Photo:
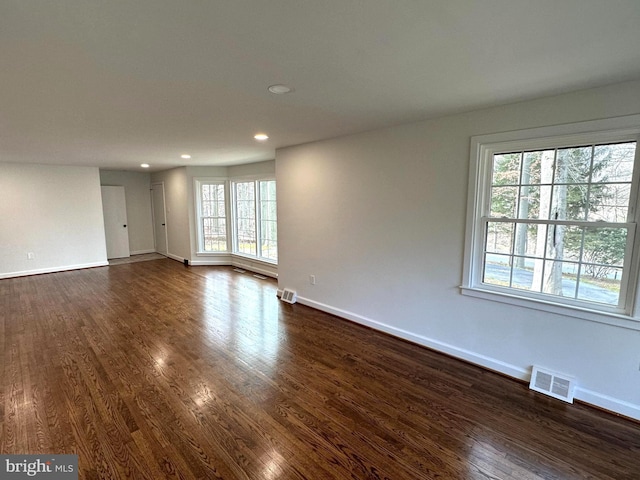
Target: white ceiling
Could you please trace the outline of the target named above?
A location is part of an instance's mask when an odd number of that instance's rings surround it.
[[[450,113],[640,78],[640,0],[128,0],[0,0],[0,161],[81,165],[138,170],[143,161],[157,170],[180,165],[227,165],[273,159],[277,148]],[[282,82],[295,88],[295,92],[281,97],[268,93],[267,86]],[[266,143],[257,143],[252,136],[259,131],[271,135]],[[180,160],[181,153],[192,154],[192,160]]]

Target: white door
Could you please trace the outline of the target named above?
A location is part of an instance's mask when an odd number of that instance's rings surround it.
[[[101,186],[107,253],[107,259],[130,257],[126,207],[125,190],[123,186]]]
[[[154,222],[154,232],[156,252],[166,255],[168,250],[167,245],[166,215],[165,206],[164,185],[161,183],[154,183],[152,186],[152,203]]]

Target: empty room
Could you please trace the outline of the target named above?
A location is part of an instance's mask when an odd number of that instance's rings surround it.
[[[2,0],[0,10],[0,479],[44,478],[69,479],[561,479],[638,480],[640,476],[640,109],[640,3],[636,0],[491,1],[335,0],[129,0]]]

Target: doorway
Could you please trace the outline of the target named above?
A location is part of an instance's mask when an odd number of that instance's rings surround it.
[[[166,222],[165,195],[163,183],[152,183],[152,200],[153,220],[154,232],[155,248],[156,252],[165,255],[168,253],[168,244]]]

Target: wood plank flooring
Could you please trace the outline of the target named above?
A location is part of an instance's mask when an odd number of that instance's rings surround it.
[[[0,453],[77,453],[81,479],[387,479],[640,479],[640,424],[581,405],[568,405],[529,391],[525,385],[473,366],[303,306],[278,302],[275,281],[254,278],[225,267],[188,267],[168,259],[0,281]]]

